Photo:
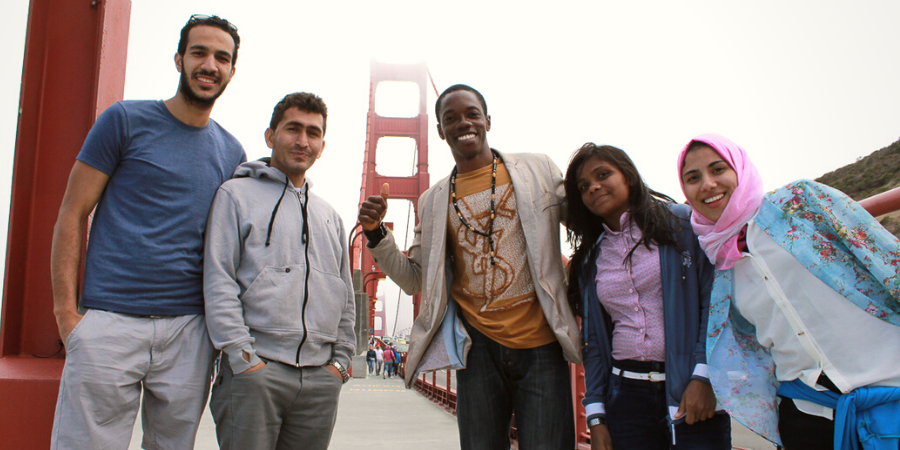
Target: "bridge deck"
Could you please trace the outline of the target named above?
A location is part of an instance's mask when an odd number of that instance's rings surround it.
[[[385,380],[379,377],[352,378],[344,387],[341,393],[338,416],[331,444],[329,450],[384,450],[413,449],[458,450],[459,446],[456,418],[435,405],[415,391],[405,389],[402,380],[397,377]],[[201,421],[195,450],[218,450],[213,420],[207,408]],[[138,417],[129,450],[139,450],[141,439],[140,417]]]
[[[331,450],[355,450],[363,448],[370,450],[422,449],[445,450],[459,450],[459,443],[455,416],[438,407],[415,391],[405,389],[401,379],[396,378],[385,380],[379,377],[353,378],[344,387],[341,395],[338,417],[330,447]],[[735,449],[771,450],[775,447],[734,422],[733,443]],[[207,408],[201,421],[195,450],[218,450],[213,420]],[[141,429],[139,416],[129,450],[140,450]]]

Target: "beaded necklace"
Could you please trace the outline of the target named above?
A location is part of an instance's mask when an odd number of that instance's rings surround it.
[[[493,267],[495,264],[495,253],[493,235],[493,231],[495,215],[495,199],[497,172],[497,168],[499,157],[492,149],[493,159],[491,189],[490,217],[489,227],[487,233],[476,229],[465,220],[457,202],[456,189],[457,166],[452,170],[450,181],[450,192],[453,206],[461,223],[471,231],[477,235],[485,237],[488,239],[490,251],[490,262]]]

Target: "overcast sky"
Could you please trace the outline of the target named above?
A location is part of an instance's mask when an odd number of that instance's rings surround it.
[[[720,132],[745,148],[763,176],[766,189],[800,178],[815,178],[892,143],[900,137],[900,1],[778,1],[738,2],[715,1],[555,2],[551,9],[532,2],[491,2],[355,1],[333,2],[268,1],[251,4],[245,1],[133,0],[125,92],[125,99],[166,99],[175,94],[178,77],[173,61],[180,28],[192,13],[217,14],[237,24],[242,40],[236,76],[214,109],[212,117],[239,138],[251,160],[269,154],[263,138],[274,104],[288,92],[311,91],[323,97],[329,108],[325,153],[308,174],[317,192],[336,206],[348,229],[353,226],[358,205],[369,96],[369,63],[372,58],[388,62],[426,62],[439,91],[454,83],[467,83],[484,93],[492,120],[489,144],[504,152],[546,152],[564,172],[571,153],[586,141],[615,145],[629,153],[651,187],[682,200],[674,167],[676,154],[695,134]],[[11,68],[0,72],[0,220],[6,223],[27,1],[18,0],[1,8],[0,23]],[[430,127],[429,166],[432,183],[449,174],[453,164],[449,150]],[[377,168],[384,174],[409,175],[413,164],[409,152],[394,156],[384,150]],[[389,219],[402,228],[407,212],[405,204],[392,202]],[[409,311],[401,313],[401,329],[408,325]],[[435,96],[431,91],[426,108],[432,112]],[[396,299],[388,301],[389,311],[396,309]]]

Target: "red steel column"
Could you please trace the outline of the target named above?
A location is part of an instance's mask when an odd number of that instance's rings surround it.
[[[367,138],[362,180],[360,204],[370,196],[379,194],[383,183],[390,183],[390,199],[405,199],[411,201],[415,210],[420,195],[429,187],[427,140],[428,132],[427,98],[428,72],[424,63],[407,65],[380,63],[373,60],[371,66],[370,101],[367,122]],[[415,140],[418,163],[416,174],[408,177],[395,177],[379,175],[376,170],[376,151],[379,138],[388,136],[407,137]],[[387,117],[379,116],[375,111],[375,96],[378,84],[383,81],[400,81],[416,83],[419,90],[419,111],[417,116],[408,118]],[[376,268],[372,257],[365,245],[366,241],[364,238],[354,242],[354,255],[360,255],[359,267],[353,260],[354,268],[360,268],[363,275],[364,288],[370,299],[374,299],[379,279],[385,275]],[[369,329],[374,328],[374,302],[369,302]],[[419,294],[413,296],[414,310],[414,317],[418,315]],[[415,223],[418,223],[418,215],[416,211]]]
[[[39,449],[48,447],[60,376],[64,361],[54,316],[49,268],[52,233],[69,174],[83,140],[98,114],[123,96],[127,43],[131,5],[130,0],[32,0],[30,4],[22,79],[15,159],[14,164],[2,316],[0,322],[0,435],[3,448]]]

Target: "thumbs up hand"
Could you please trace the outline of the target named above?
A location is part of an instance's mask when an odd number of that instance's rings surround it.
[[[384,182],[379,196],[369,196],[367,200],[363,202],[360,208],[358,218],[364,230],[376,230],[385,216],[387,211],[387,201],[389,197],[389,184]]]

